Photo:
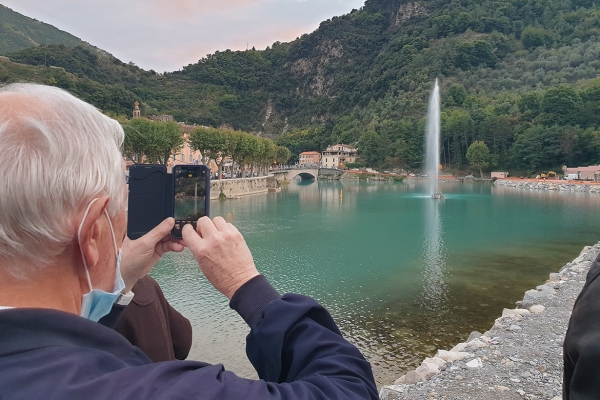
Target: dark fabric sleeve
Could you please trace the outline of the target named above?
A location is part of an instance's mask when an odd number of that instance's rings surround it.
[[[328,312],[314,300],[301,295],[289,294],[281,298],[263,276],[254,279],[238,290],[232,299],[232,305],[252,327],[247,339],[246,353],[261,379],[280,384],[269,386],[270,396],[249,398],[280,399],[377,399],[378,395],[370,364],[364,358],[357,348],[345,340]]]
[[[600,358],[600,278],[600,255],[590,267],[585,284],[575,303],[565,338],[564,345],[563,400],[600,399],[600,370],[598,362]]]
[[[132,290],[135,294],[133,300],[125,309],[115,327],[116,331],[120,333],[134,345],[140,348],[153,362],[167,361],[187,358],[192,342],[192,334],[191,325],[187,319],[170,306],[157,282],[148,275],[136,282]]]
[[[166,306],[170,329],[174,355],[177,360],[184,360],[188,357],[192,344],[192,327],[190,321],[180,313],[167,302],[166,301]]]

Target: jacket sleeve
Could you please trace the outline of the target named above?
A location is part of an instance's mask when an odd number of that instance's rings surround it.
[[[301,295],[289,294],[281,298],[263,276],[258,276],[239,289],[232,299],[231,305],[246,321],[251,327],[251,331],[247,338],[247,355],[261,379],[267,382],[269,396],[263,399],[378,399],[377,391],[370,365],[355,346],[344,339],[329,313],[314,300]]]
[[[180,313],[167,302],[166,303],[167,311],[171,336],[173,343],[173,350],[175,358],[182,361],[188,357],[192,344],[192,327],[190,321]]]
[[[570,320],[564,343],[563,399],[568,400],[595,399],[600,398],[600,370],[597,363],[600,358],[600,339],[598,335],[600,331],[600,255],[591,266],[584,287],[576,300]]]

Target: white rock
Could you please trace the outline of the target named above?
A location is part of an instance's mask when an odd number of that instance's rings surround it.
[[[462,352],[467,345],[466,343],[459,343],[450,350],[450,351],[455,352]]]
[[[545,307],[542,305],[541,305],[537,304],[539,305],[534,305],[529,308],[529,311],[534,314],[539,314],[545,311]]]
[[[405,375],[404,379],[404,383],[408,384],[412,384],[425,381],[424,377],[415,371],[410,371]]]
[[[502,313],[502,317],[508,316],[519,315],[528,315],[532,313],[529,310],[525,309],[507,309],[505,308]]]
[[[451,362],[461,360],[469,356],[469,353],[463,352],[456,352],[452,351],[438,350],[436,357],[442,358],[444,360],[448,362]]]
[[[475,369],[476,368],[481,368],[483,365],[482,361],[480,358],[476,358],[466,363],[467,368]]]
[[[519,331],[523,329],[520,326],[516,325],[511,325],[509,328],[510,331]]]
[[[423,363],[428,363],[436,365],[441,371],[447,362],[443,359],[439,357],[428,357],[423,360]]]
[[[438,366],[432,363],[427,363],[423,362],[420,367],[416,368],[416,372],[426,380],[428,380],[432,377],[440,373]]]
[[[488,344],[480,339],[475,339],[467,343],[463,350],[471,352],[479,348],[487,347],[489,345]]]

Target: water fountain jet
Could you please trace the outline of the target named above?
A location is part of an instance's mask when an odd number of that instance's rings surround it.
[[[441,124],[440,111],[440,100],[438,80],[436,79],[434,87],[430,97],[427,116],[426,133],[426,146],[425,171],[428,181],[428,191],[433,199],[443,199],[444,195],[438,189],[440,155],[440,128]]]

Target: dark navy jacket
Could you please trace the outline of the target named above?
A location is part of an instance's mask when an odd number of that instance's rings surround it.
[[[575,303],[563,345],[564,351],[563,399],[568,400],[600,399],[600,254],[592,264],[588,273],[585,284]]]
[[[112,329],[69,313],[42,309],[12,309],[0,311],[0,399],[127,399],[246,399],[250,400],[301,399],[324,400],[347,399],[378,399],[377,393],[370,365],[355,347],[343,339],[331,316],[316,301],[303,296],[290,294],[281,297],[263,277],[257,277],[239,288],[230,304],[249,324],[251,331],[247,338],[247,354],[261,380],[244,379],[224,370],[223,366],[191,361],[172,361],[151,363],[147,356]]]

